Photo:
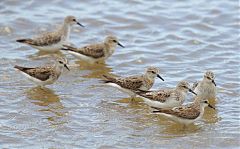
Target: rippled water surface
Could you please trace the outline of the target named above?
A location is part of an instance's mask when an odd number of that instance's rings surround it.
[[[206,148],[237,148],[240,144],[240,107],[239,99],[240,93],[239,40],[239,2],[235,0],[217,0],[213,1],[203,0],[194,1],[186,0],[182,1],[174,0],[167,1],[161,0],[152,1],[136,0],[121,0],[117,1],[97,0],[66,1],[60,0],[45,1],[27,0],[23,1],[15,0],[1,0],[0,5],[0,72],[0,148]],[[216,82],[218,86],[218,100],[215,104],[217,111],[206,109],[203,120],[191,125],[186,129],[182,129],[182,126],[162,117],[151,114],[151,109],[141,101],[130,103],[127,95],[111,87],[102,86],[99,80],[103,74],[113,73],[124,76],[143,73],[144,69],[151,65],[161,68],[161,73],[166,81],[157,80],[153,89],[174,87],[179,80],[187,79],[192,83],[202,78],[204,72],[209,69],[216,73]],[[75,60],[71,55],[67,55],[71,66],[71,72],[65,71],[56,83],[44,89],[40,89],[17,73],[12,67],[16,64],[27,66],[38,66],[49,62],[49,55],[43,54],[32,48],[15,42],[16,38],[32,37],[39,33],[58,27],[66,15],[75,15],[86,28],[74,26],[70,41],[79,47],[89,43],[102,41],[106,35],[115,34],[126,48],[118,48],[114,54],[104,64],[90,65]],[[192,95],[189,95],[187,102],[191,101]]]

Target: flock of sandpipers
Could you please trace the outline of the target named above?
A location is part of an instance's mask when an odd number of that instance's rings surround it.
[[[148,67],[143,75],[124,77],[115,77],[111,75],[103,75],[103,79],[100,81],[106,84],[117,88],[122,91],[130,95],[133,101],[136,96],[142,98],[144,102],[154,109],[153,113],[164,115],[172,120],[185,124],[184,126],[194,122],[203,116],[205,107],[215,108],[209,104],[209,99],[216,99],[216,89],[215,76],[212,71],[206,71],[202,80],[195,83],[191,86],[187,81],[180,81],[174,89],[162,89],[155,91],[150,90],[154,83],[156,76],[163,81],[165,80],[159,75],[160,71],[157,67]],[[41,51],[52,52],[56,52],[60,50],[66,51],[79,59],[87,62],[91,64],[97,63],[105,60],[113,54],[117,46],[124,47],[115,36],[108,36],[102,43],[92,44],[79,48],[70,46],[69,37],[72,25],[77,24],[83,27],[74,16],[67,16],[60,28],[54,31],[43,34],[35,38],[19,39],[15,41],[26,44]],[[29,79],[42,87],[54,83],[60,76],[64,67],[69,70],[67,59],[63,57],[57,57],[54,65],[50,66],[45,66],[32,68],[24,67],[16,65],[14,68],[18,70]],[[193,103],[182,105],[187,95],[187,91],[196,95],[194,98]]]

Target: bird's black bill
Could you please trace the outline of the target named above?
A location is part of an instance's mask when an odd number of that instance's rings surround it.
[[[216,87],[216,84],[214,80],[212,80],[212,82]]]
[[[71,70],[69,68],[65,63],[64,67],[69,71]]]
[[[157,75],[158,79],[159,77],[163,82],[164,80],[158,73]]]
[[[82,23],[76,22],[79,26],[84,27],[86,27],[81,24]]]
[[[125,48],[122,44],[118,42],[119,43],[117,44],[123,48]]]
[[[192,94],[198,95],[191,89],[189,89],[189,92],[194,93]]]
[[[212,105],[208,104],[208,108],[209,107],[215,110],[215,109]]]

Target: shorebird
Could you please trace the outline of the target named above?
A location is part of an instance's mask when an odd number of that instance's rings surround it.
[[[55,52],[61,49],[62,45],[64,44],[68,44],[69,39],[70,35],[71,28],[73,24],[77,24],[83,27],[85,27],[81,24],[80,24],[74,16],[67,16],[64,20],[64,21],[61,27],[58,29],[52,32],[48,32],[40,35],[35,38],[29,39],[31,38],[23,39],[19,39],[15,41],[26,44],[41,51],[51,52]]]
[[[14,68],[18,69],[22,74],[30,80],[35,83],[39,86],[43,87],[43,86],[52,84],[58,79],[61,74],[64,67],[69,70],[70,70],[67,65],[67,59],[63,58],[58,58],[55,63],[54,65],[50,66],[34,67],[32,68],[15,65]]]
[[[63,50],[67,51],[71,54],[77,58],[85,61],[91,63],[99,62],[100,61],[105,60],[113,54],[115,50],[117,45],[118,45],[124,48],[124,46],[118,41],[117,37],[113,36],[109,36],[107,37],[106,37],[103,43],[92,44],[79,48],[72,47],[68,45],[64,45],[62,49]]]
[[[197,82],[193,84],[192,90],[198,94],[198,95],[202,97],[202,99],[216,99],[216,85],[215,80],[214,82],[215,77],[214,73],[211,71],[206,71],[206,73],[205,73],[202,81]]]
[[[138,90],[146,91],[150,89],[153,85],[156,77],[160,78],[163,82],[164,80],[159,74],[159,69],[155,67],[148,67],[145,72],[145,74],[138,76],[122,77],[118,77],[108,76],[104,75],[105,80],[103,80],[106,84],[117,88],[122,91],[127,93],[131,96],[132,100],[136,95],[135,91],[140,91]]]
[[[144,102],[150,106],[154,107],[163,108],[171,108],[182,105],[186,97],[188,91],[189,92],[190,92],[196,95],[197,95],[195,92],[194,93],[190,87],[190,84],[186,81],[180,81],[174,89],[164,89],[156,91],[140,91],[136,92],[137,94],[138,95],[143,98]]]
[[[184,124],[184,126],[188,125],[202,118],[202,115],[203,117],[205,107],[207,107],[207,106],[215,110],[215,108],[209,104],[208,100],[199,100],[201,101],[196,101],[193,103],[191,103],[177,107],[175,107],[171,109],[165,109],[153,107],[151,107],[155,109],[156,110],[152,113],[163,115],[176,122],[178,122]]]

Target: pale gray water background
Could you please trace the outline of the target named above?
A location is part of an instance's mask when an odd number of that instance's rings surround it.
[[[185,0],[181,1],[175,0],[166,1],[162,0],[151,1],[137,0],[84,0],[78,1],[48,0],[23,0],[1,0],[0,5],[0,72],[0,148],[118,148],[238,148],[240,144],[239,140],[240,134],[240,107],[239,97],[240,93],[239,64],[240,57],[239,42],[239,2],[235,0],[199,0],[195,1]],[[161,68],[162,74],[166,81],[157,80],[154,88],[174,87],[177,82],[183,79],[188,80],[192,83],[202,78],[203,74],[208,68],[216,73],[216,82],[218,86],[218,101],[215,105],[217,112],[207,109],[203,120],[191,125],[184,131],[181,126],[161,117],[151,114],[149,108],[141,102],[130,103],[127,95],[111,87],[100,86],[99,80],[103,74],[115,73],[121,75],[141,74],[145,68],[151,65]],[[90,66],[85,63],[77,62],[72,56],[67,55],[72,66],[70,72],[66,71],[56,83],[43,90],[37,88],[13,69],[14,64],[29,66],[36,66],[48,63],[49,59],[44,57],[33,48],[15,42],[16,38],[31,37],[41,32],[53,29],[61,23],[66,15],[75,15],[86,28],[74,27],[70,40],[78,47],[89,43],[101,41],[109,34],[115,34],[126,48],[118,48],[112,57],[107,60],[105,64]],[[192,95],[189,95],[187,103],[191,101]]]

